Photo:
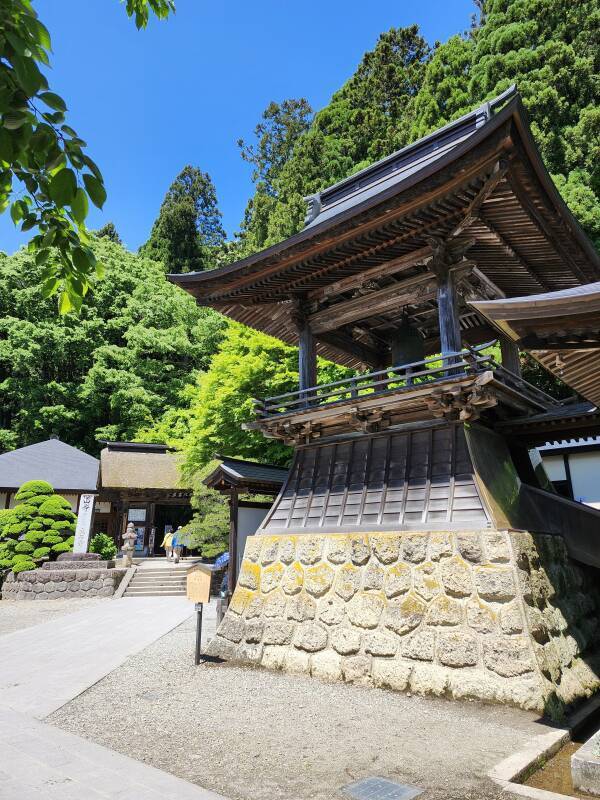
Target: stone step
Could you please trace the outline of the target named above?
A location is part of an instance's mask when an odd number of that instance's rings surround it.
[[[156,588],[160,587],[167,588],[180,588],[186,586],[186,581],[166,581],[146,582],[142,582],[132,581],[129,585],[136,588]]]

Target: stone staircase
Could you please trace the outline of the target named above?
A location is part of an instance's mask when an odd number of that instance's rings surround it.
[[[153,558],[137,561],[137,568],[131,581],[124,592],[124,597],[177,596],[186,596],[186,577],[188,569],[195,563],[196,559],[185,559],[176,564],[166,562],[166,559]]]

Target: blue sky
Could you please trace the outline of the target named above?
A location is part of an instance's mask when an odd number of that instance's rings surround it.
[[[249,166],[241,160],[236,143],[239,137],[249,138],[263,110],[271,100],[305,96],[316,110],[326,104],[332,93],[352,74],[363,53],[374,46],[380,31],[417,22],[428,41],[443,40],[469,26],[473,0],[422,0],[417,3],[389,0],[323,0],[317,3],[280,0],[176,0],[177,14],[164,22],[153,21],[145,31],[138,32],[118,0],[35,0],[34,5],[53,37],[51,88],[61,94],[69,106],[68,121],[88,143],[88,152],[102,169],[109,196],[103,212],[92,211],[88,225],[95,228],[112,219],[128,248],[135,249],[146,240],[168,186],[184,165],[190,163],[211,173],[228,235],[235,233],[252,190]],[[0,249],[11,253],[27,240],[4,213],[0,218]]]

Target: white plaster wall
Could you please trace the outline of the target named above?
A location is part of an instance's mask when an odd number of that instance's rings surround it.
[[[574,499],[596,508],[600,508],[600,452],[590,452],[578,453],[576,452],[569,455],[569,464],[571,475],[573,489]]]

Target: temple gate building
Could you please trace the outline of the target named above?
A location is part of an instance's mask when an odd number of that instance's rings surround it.
[[[594,365],[600,342],[597,312],[568,327],[564,321],[565,296],[587,297],[587,287],[600,279],[600,259],[560,197],[539,157],[518,94],[512,89],[460,119],[310,198],[304,229],[290,238],[236,263],[210,271],[169,276],[201,304],[299,347],[299,391],[256,401],[256,420],[248,426],[294,447],[290,474],[255,536],[249,536],[236,590],[209,652],[222,658],[394,689],[503,702],[540,710],[571,704],[599,688],[600,512],[557,494],[531,450],[550,439],[596,435],[600,379]],[[526,350],[583,396],[562,403],[522,379],[518,347]],[[316,385],[316,354],[363,372],[328,385]],[[526,315],[530,296],[550,303],[536,319]],[[493,357],[489,345],[499,338],[501,359]],[[513,298],[519,298],[516,318],[507,313]]]

